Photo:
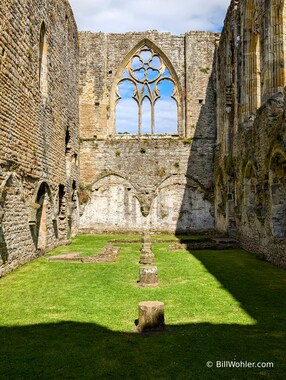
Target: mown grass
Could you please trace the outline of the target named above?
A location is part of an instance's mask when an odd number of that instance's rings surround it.
[[[67,252],[82,252],[83,256],[97,253],[112,239],[133,239],[137,236],[78,236],[70,246],[58,248],[44,257],[21,268],[0,281],[0,320],[1,364],[0,379],[185,379],[285,379],[286,271],[261,261],[241,250],[211,251],[168,251],[168,243],[154,243],[153,247],[158,268],[160,286],[156,288],[139,288],[137,284],[139,268],[140,243],[116,244],[122,248],[117,263],[95,264],[48,262],[47,257],[52,254]],[[159,300],[165,303],[166,334],[136,335],[134,321],[137,317],[137,304],[144,300]],[[207,368],[206,361],[226,361],[235,359],[239,361],[274,362],[274,369],[259,369]]]

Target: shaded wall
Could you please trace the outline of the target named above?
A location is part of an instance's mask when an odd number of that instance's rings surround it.
[[[286,200],[285,196],[286,162],[286,140],[284,87],[285,83],[285,61],[284,57],[285,45],[285,6],[284,2],[240,1],[232,1],[226,19],[218,51],[217,78],[218,102],[218,135],[215,168],[216,200],[216,225],[218,230],[234,234],[240,241],[244,248],[271,262],[286,267],[286,226],[285,222]]]

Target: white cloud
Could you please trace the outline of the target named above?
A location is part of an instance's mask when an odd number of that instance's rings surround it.
[[[75,0],[70,0],[78,26],[79,30],[84,30],[121,33],[131,31],[142,31],[154,29],[161,31],[169,31],[174,34],[180,34],[192,30],[197,30],[218,31],[222,26],[228,5],[230,4],[230,0],[180,0],[179,2],[174,0]]]
[[[174,100],[170,98],[163,98],[156,102],[155,109],[155,134],[170,133],[172,134],[177,133],[177,106]],[[116,108],[116,131],[120,133],[128,132],[132,134],[138,134],[138,106],[134,99],[121,99]],[[142,109],[142,134],[151,133],[151,113],[150,104],[148,101],[144,101]]]
[[[138,132],[138,106],[135,100],[131,99],[121,99],[118,103],[116,107],[116,131],[117,133],[121,133],[128,132],[132,134],[137,134]]]
[[[177,104],[173,99],[169,98],[162,98],[157,101],[155,107],[155,132],[159,134],[163,133],[167,133],[174,134],[178,133],[177,118]]]

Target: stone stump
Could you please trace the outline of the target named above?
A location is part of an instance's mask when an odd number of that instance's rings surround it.
[[[144,232],[143,236],[142,237],[142,242],[141,253],[139,263],[144,264],[152,264],[154,261],[154,255],[152,251],[152,244],[150,235],[148,232]]]
[[[160,331],[165,329],[164,314],[164,303],[157,301],[145,301],[139,303],[138,308],[139,316],[137,330],[139,332]]]
[[[152,249],[152,243],[150,242],[144,242],[142,245],[141,251],[142,250],[151,251]]]
[[[139,263],[142,264],[153,264],[155,258],[153,253],[151,249],[145,249],[144,246],[141,249],[141,251]]]
[[[148,266],[139,268],[139,286],[146,287],[153,287],[158,286],[158,268],[155,266]]]
[[[142,242],[143,244],[147,243],[151,243],[151,238],[149,233],[144,233],[142,237]]]

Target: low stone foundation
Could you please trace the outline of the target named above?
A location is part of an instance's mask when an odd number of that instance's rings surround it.
[[[89,263],[93,263],[104,262],[104,263],[115,262],[119,253],[120,248],[118,247],[114,247],[111,245],[107,245],[109,246],[104,247],[102,251],[98,254],[86,257],[81,257],[82,252],[74,252],[61,254],[54,256],[49,257],[49,261],[73,262]]]

